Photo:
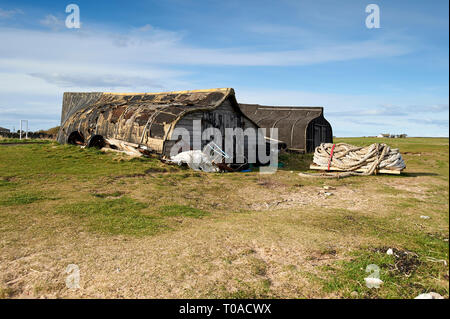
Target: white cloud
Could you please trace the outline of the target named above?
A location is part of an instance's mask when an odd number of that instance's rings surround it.
[[[23,11],[19,9],[7,10],[1,9],[0,7],[0,19],[3,18],[11,18],[17,15],[18,14],[23,14]]]
[[[103,88],[138,87],[142,87],[163,88],[164,86],[160,83],[156,83],[154,79],[137,76],[133,76],[112,74],[104,74],[100,75],[90,74],[82,74],[78,73],[74,74],[66,73],[30,73],[31,76],[42,79],[49,83],[62,87],[71,87],[92,88],[92,87]]]
[[[246,26],[245,30],[249,32],[261,35],[265,37],[270,36],[282,37],[297,38],[301,38],[302,39],[307,38],[316,37],[318,34],[307,29],[302,28],[295,26],[274,24],[270,24],[266,23],[262,24],[255,24]]]
[[[61,19],[53,15],[49,14],[43,19],[39,21],[42,26],[48,27],[54,30],[60,30],[64,28],[65,26],[65,22]]]
[[[448,131],[449,124],[449,120],[435,119],[427,118],[423,118],[419,119],[413,118],[414,119],[409,119],[409,121],[418,124],[422,124],[436,126],[440,126],[446,128]]]
[[[29,118],[31,129],[39,129],[58,122],[61,108],[62,92],[67,91],[135,91],[146,92],[196,88],[191,83],[199,83],[203,86],[200,73],[193,75],[178,69],[183,66],[272,66],[307,65],[368,58],[379,58],[406,54],[413,49],[400,40],[392,39],[377,39],[336,44],[321,41],[304,49],[288,50],[263,50],[236,48],[214,49],[192,45],[184,41],[182,33],[164,30],[148,25],[122,33],[96,27],[92,29],[84,26],[78,30],[65,30],[62,19],[49,15],[39,22],[50,30],[0,28],[0,42],[9,44],[0,48],[0,116],[2,122],[13,124],[20,118]],[[441,100],[418,100],[414,95],[395,99],[388,97],[318,93],[295,91],[256,90],[236,87],[237,99],[242,102],[278,105],[322,105],[326,107],[325,116],[331,121],[336,135],[342,135],[377,135],[384,128],[392,128],[391,132],[400,132],[415,135],[403,128],[412,126],[408,112],[394,120],[388,118],[396,108],[390,108],[386,102],[401,106],[402,112],[412,106],[430,105],[440,113],[443,109]],[[295,34],[302,30],[280,27],[276,32]],[[429,134],[445,135],[442,126]],[[264,32],[255,28],[254,32]],[[304,31],[304,36],[310,36]]]
[[[323,106],[325,118],[332,124],[334,136],[373,136],[385,132],[401,134],[405,133],[411,136],[448,136],[448,120],[442,120],[449,117],[449,105],[441,99],[431,95],[418,96],[413,94],[396,96],[389,96],[367,95],[319,93],[285,90],[258,90],[250,88],[236,88],[237,100],[243,103],[255,103],[265,105],[294,106]],[[391,104],[385,102],[390,100]]]
[[[264,66],[305,65],[368,58],[377,58],[407,54],[412,49],[401,43],[382,39],[328,45],[324,44],[309,48],[296,50],[267,51],[244,50],[239,48],[213,49],[198,47],[183,43],[180,35],[172,32],[161,31],[150,28],[145,32],[131,32],[127,34],[121,34],[98,30],[80,32],[69,30],[58,32],[31,30],[9,29],[0,29],[0,41],[7,41],[9,45],[1,50],[3,54],[20,57],[40,57],[44,59],[65,58],[70,60],[79,61],[87,59],[100,62],[106,59],[121,62],[132,60],[136,63],[208,65]],[[60,26],[62,22],[52,15],[43,20],[47,26]]]

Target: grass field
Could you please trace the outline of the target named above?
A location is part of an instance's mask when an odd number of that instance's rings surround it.
[[[421,293],[433,291],[449,298],[449,140],[445,138],[372,139],[367,138],[336,139],[360,146],[382,141],[400,149],[408,167],[401,176],[382,175],[335,180],[300,177],[297,173],[308,168],[312,155],[281,154],[280,160],[285,164],[275,175],[261,175],[257,172],[213,174],[201,173],[160,163],[156,158],[130,160],[123,156],[46,141],[42,143],[0,139],[0,297],[7,298],[263,298],[412,298]],[[377,264],[384,284],[378,289],[368,289],[364,282],[368,264]],[[66,289],[66,266],[76,264],[80,270],[80,289]],[[324,185],[333,187],[331,196],[324,195]],[[394,248],[394,255],[386,255],[387,248]]]

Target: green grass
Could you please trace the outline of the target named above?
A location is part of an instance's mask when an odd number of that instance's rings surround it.
[[[82,202],[69,204],[58,207],[56,212],[60,214],[67,214],[77,219],[91,231],[111,235],[153,235],[162,230],[164,225],[156,216],[147,215],[141,212],[143,209],[148,207],[148,205],[127,197],[123,197],[118,199],[104,200],[97,200],[86,202]]]
[[[411,262],[411,266],[403,266],[403,268],[396,257],[386,254],[387,247],[384,247],[378,251],[369,248],[353,252],[350,260],[338,262],[331,266],[323,266],[326,276],[321,279],[325,291],[330,292],[337,292],[347,298],[410,298],[425,292],[433,291],[443,295],[448,295],[448,285],[447,288],[434,284],[435,278],[443,278],[448,268],[443,264],[431,262],[424,257],[415,257],[414,253],[405,258]],[[384,282],[380,288],[370,288],[366,286],[364,279],[373,273],[366,268],[370,265],[376,265],[380,269],[379,278]],[[357,295],[352,295],[355,291]]]
[[[271,295],[270,289],[271,283],[269,279],[260,279],[255,282],[245,282],[241,280],[235,279],[241,288],[236,291],[231,292],[226,290],[224,287],[220,287],[220,294],[221,298],[232,299],[262,299],[273,298],[276,296]]]
[[[386,185],[378,185],[377,188],[377,192],[393,196],[398,196],[407,193],[406,191],[400,190],[390,186]]]
[[[25,192],[21,191],[23,192],[18,192],[7,195],[4,194],[5,197],[2,199],[0,199],[0,206],[4,206],[25,205],[30,204],[35,202],[44,200],[49,199],[41,194],[42,193],[36,192]]]
[[[9,189],[13,188],[17,186],[17,183],[13,182],[9,181],[11,180],[5,179],[0,179],[0,189]]]
[[[300,170],[302,171],[309,170],[309,167],[312,161],[312,154],[307,154],[287,153],[282,153],[279,157],[279,162],[283,164],[283,168],[282,166],[281,170]]]
[[[188,217],[201,218],[201,217],[209,215],[209,212],[204,211],[200,209],[194,208],[189,206],[181,205],[164,205],[159,208],[158,212],[163,216],[181,216]]]
[[[95,179],[103,176],[112,177],[131,176],[139,174],[145,175],[147,171],[160,169],[163,165],[155,158],[144,158],[129,160],[116,154],[106,154],[94,148],[90,148],[82,149],[76,146],[68,145],[61,145],[49,142],[45,144],[25,143],[22,145],[0,146],[0,176],[10,176],[12,171],[16,177],[34,178],[42,180],[55,179],[61,180],[68,177],[87,180]]]
[[[365,146],[369,145],[373,143],[384,143],[388,145],[392,148],[399,148],[401,152],[411,152],[415,153],[432,152],[438,152],[442,151],[442,148],[446,148],[448,151],[449,143],[449,138],[404,138],[406,139],[398,138],[366,138],[356,137],[354,138],[335,138],[333,143],[338,143],[342,142],[358,146]]]
[[[326,222],[325,226],[321,225],[326,230],[332,227],[349,235],[364,234],[370,238],[375,238],[384,244],[383,248],[374,251],[379,246],[363,247],[350,253],[350,260],[340,261],[333,265],[324,267],[325,275],[319,279],[322,283],[325,291],[330,292],[337,292],[347,298],[354,297],[350,294],[356,290],[358,298],[410,298],[428,291],[435,291],[445,296],[449,294],[448,281],[448,267],[442,262],[434,262],[437,260],[444,260],[448,262],[448,241],[443,240],[448,237],[448,228],[432,233],[426,231],[420,227],[411,228],[411,224],[403,222],[406,218],[398,214],[398,210],[394,210],[391,215],[381,218],[362,216],[358,214],[348,215],[348,222],[344,222],[345,217],[341,219],[337,216]],[[397,248],[411,252],[418,256],[419,263],[412,273],[405,274],[400,271],[394,271],[395,259],[385,253],[388,248]],[[369,274],[364,271],[369,264],[375,264],[381,268],[380,279],[385,281],[381,289],[369,289],[364,282],[364,278]],[[415,204],[404,205],[404,201],[395,206],[403,209],[416,209],[424,203],[416,200]],[[443,286],[436,283],[436,281],[447,281],[447,285]],[[448,210],[446,210],[447,220],[444,224],[448,224]],[[430,261],[429,257],[435,261]]]
[[[98,193],[91,194],[95,197],[102,198],[115,197],[119,197],[123,195],[124,193],[125,192],[117,191],[113,191],[115,192]]]
[[[254,257],[251,257],[249,260],[251,272],[255,275],[260,276],[265,276],[267,272],[267,267],[268,269],[266,262],[264,262],[264,260]]]
[[[252,251],[244,257],[238,252],[228,257],[221,243],[216,243],[224,252],[219,259],[226,267],[225,276],[237,266],[246,271],[230,276],[222,289],[211,288],[212,296],[238,298],[296,297],[321,296],[355,297],[354,290],[360,298],[411,298],[423,292],[435,291],[448,297],[448,267],[429,259],[448,261],[448,203],[448,180],[449,158],[448,139],[407,138],[399,139],[345,138],[334,141],[362,145],[383,142],[400,149],[407,164],[407,171],[400,176],[381,175],[366,177],[351,177],[339,180],[304,178],[298,176],[297,172],[308,170],[312,154],[281,153],[279,161],[285,164],[275,175],[261,176],[258,172],[242,173],[207,174],[161,163],[157,158],[142,158],[130,160],[120,155],[46,141],[42,145],[25,140],[18,145],[0,146],[0,234],[4,240],[4,247],[14,246],[24,255],[23,247],[34,249],[29,238],[48,242],[52,248],[57,234],[86,234],[76,239],[81,246],[101,234],[105,240],[138,240],[158,240],[157,236],[166,231],[173,232],[175,237],[192,228],[218,229],[221,224],[233,250],[243,247],[243,251]],[[381,247],[392,247],[417,253],[420,263],[409,276],[392,270],[393,258],[372,249]],[[385,283],[378,291],[364,286],[365,269],[368,264],[377,264],[381,269],[381,278]],[[287,201],[279,205],[293,203],[286,208],[252,209],[254,203],[264,207],[264,203],[283,198],[310,196],[312,200],[301,205]],[[293,253],[303,254],[306,264],[314,263],[318,256],[329,256],[329,263],[314,266],[313,271],[303,269],[303,264],[295,264],[295,260],[283,261]],[[357,209],[337,200],[353,194],[371,199],[366,209]],[[277,262],[289,275],[284,282],[272,283]],[[325,199],[316,196],[325,184],[336,187],[335,195]],[[270,251],[273,242],[287,250],[272,250],[269,254],[279,254],[280,260],[266,260],[263,251]],[[8,297],[18,292],[0,283],[0,296]],[[297,292],[280,293],[279,287],[299,284]],[[201,263],[208,263],[211,252],[201,252]],[[312,285],[312,293],[304,292],[302,285]],[[209,297],[207,290],[193,294]],[[421,214],[431,216],[428,220],[419,219]],[[298,241],[298,250],[290,249]],[[196,263],[183,266],[195,268]],[[15,253],[4,258],[16,258]]]
[[[52,142],[50,140],[42,139],[28,139],[22,138],[24,139],[12,138],[4,138],[0,137],[0,144],[14,144],[18,143],[23,144],[48,144]]]

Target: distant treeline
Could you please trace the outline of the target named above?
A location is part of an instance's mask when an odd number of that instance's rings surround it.
[[[56,139],[56,136],[59,130],[59,126],[57,127],[51,128],[47,130],[41,130],[34,132],[28,132],[28,138],[37,139]],[[19,138],[20,136],[20,131],[16,132],[5,132],[0,131],[0,136],[6,138]],[[25,138],[26,132],[22,130],[22,138]]]

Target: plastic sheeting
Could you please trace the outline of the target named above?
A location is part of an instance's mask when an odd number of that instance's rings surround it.
[[[221,170],[213,164],[213,161],[209,155],[199,150],[192,150],[183,152],[171,157],[170,161],[179,165],[187,164],[189,168],[197,171],[212,172],[218,172]]]

